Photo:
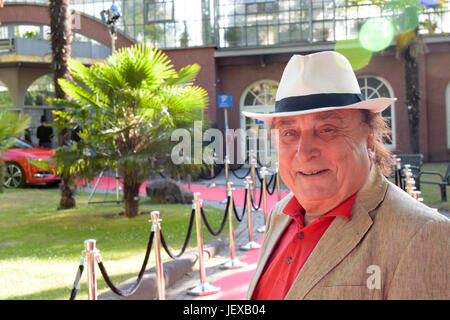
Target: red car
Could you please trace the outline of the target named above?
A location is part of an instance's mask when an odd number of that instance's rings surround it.
[[[55,173],[54,160],[52,157],[56,152],[52,149],[39,147],[21,139],[15,137],[15,144],[4,153],[2,159],[6,166],[4,184],[8,188],[16,188],[24,186],[27,183],[47,183],[49,184],[58,182],[61,179]]]

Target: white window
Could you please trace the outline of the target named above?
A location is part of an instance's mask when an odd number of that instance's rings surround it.
[[[255,82],[248,86],[241,96],[240,103],[240,111],[271,113],[274,112],[275,108],[276,93],[278,88],[278,82],[266,79]],[[258,130],[263,128],[268,129],[268,124],[243,116],[241,112],[241,129],[247,130],[252,129]],[[246,149],[240,152],[245,152],[246,156],[248,155],[249,145],[247,135],[246,139],[246,143],[241,143],[242,148]],[[265,146],[257,145],[258,150],[264,148],[267,152],[267,156],[269,156],[270,148],[270,142],[266,140],[267,144]]]
[[[378,76],[370,75],[359,75],[357,77],[361,92],[368,99],[372,99],[384,97],[389,98],[394,98],[393,90],[389,84],[386,80]],[[394,150],[396,147],[395,112],[395,103],[389,107],[384,110],[381,114],[388,122],[392,132],[391,135],[391,142],[386,141],[385,144],[390,150]]]

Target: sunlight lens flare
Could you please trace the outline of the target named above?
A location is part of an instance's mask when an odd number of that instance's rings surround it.
[[[335,51],[340,53],[346,57],[349,61],[354,71],[360,70],[361,69],[368,65],[371,59],[372,55],[372,51],[366,49],[362,47],[360,42],[357,38],[352,40],[337,41],[335,47]]]
[[[420,3],[425,6],[428,7],[433,7],[437,5],[441,2],[443,1],[441,0],[420,0]]]
[[[359,40],[362,47],[370,51],[375,52],[381,51],[388,47],[391,43],[394,37],[395,32],[393,24],[389,20],[385,18],[373,18],[366,21],[361,28],[359,35]]]

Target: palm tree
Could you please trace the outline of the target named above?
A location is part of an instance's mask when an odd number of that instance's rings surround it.
[[[74,81],[59,78],[59,84],[63,90],[73,100],[54,99],[53,104],[66,106],[66,110],[56,111],[56,125],[63,127],[70,123],[81,128],[79,135],[81,140],[72,145],[58,148],[56,155],[56,162],[62,173],[71,173],[84,178],[91,178],[108,168],[118,168],[123,178],[123,188],[126,217],[133,217],[137,215],[139,206],[139,186],[152,172],[154,166],[150,165],[151,159],[163,164],[170,162],[170,132],[176,128],[193,128],[193,120],[200,120],[203,108],[207,103],[207,94],[205,90],[191,84],[200,68],[197,64],[189,65],[176,72],[165,54],[158,50],[141,45],[136,46],[119,49],[102,64],[95,64],[88,68],[71,59],[69,64]]]
[[[0,193],[3,192],[4,178],[4,165],[2,161],[2,154],[11,146],[14,141],[12,138],[25,130],[29,126],[31,119],[28,115],[14,112],[15,111],[4,110],[0,110]]]
[[[396,42],[397,57],[403,62],[405,73],[405,79],[406,95],[405,100],[407,109],[410,143],[411,153],[420,153],[420,105],[421,101],[420,84],[420,57],[423,53],[425,49],[425,44],[422,36],[419,32],[420,27],[427,29],[429,34],[433,34],[437,26],[428,20],[420,22],[419,17],[423,10],[423,6],[420,1],[412,0],[371,0],[372,3],[381,7],[386,12],[391,14],[391,18],[396,28],[396,34],[395,38]],[[349,0],[349,4],[355,5],[368,2],[364,0]],[[434,9],[438,9],[442,7],[442,3],[435,5]]]
[[[50,27],[51,33],[52,63],[54,74],[55,97],[61,99],[67,99],[67,97],[59,85],[57,80],[61,78],[69,80],[71,79],[70,73],[68,67],[68,61],[70,57],[72,40],[71,22],[70,0],[50,0],[49,3]],[[70,175],[61,175],[61,196],[59,208],[64,209],[73,208],[76,204],[74,196],[74,189],[72,185],[72,180]],[[58,140],[58,145],[64,145],[70,144],[70,139],[71,129],[66,127],[59,133]]]

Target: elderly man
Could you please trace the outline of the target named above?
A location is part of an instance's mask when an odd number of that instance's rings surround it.
[[[278,149],[281,178],[292,192],[273,207],[267,221],[266,229],[257,267],[249,287],[248,299],[449,299],[450,220],[428,207],[420,203],[386,179],[392,164],[391,155],[383,145],[383,140],[390,131],[379,113],[393,103],[396,99],[379,98],[366,101],[362,95],[350,64],[344,56],[334,52],[322,52],[305,56],[294,55],[285,68],[277,93],[275,114],[245,113],[249,117],[271,122],[271,127],[278,130],[278,141],[274,141]]]

